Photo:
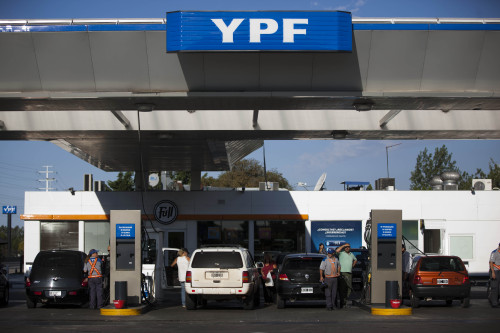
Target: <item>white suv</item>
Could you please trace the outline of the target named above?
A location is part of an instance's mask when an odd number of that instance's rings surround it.
[[[196,309],[199,304],[206,304],[206,300],[217,300],[236,299],[241,300],[245,309],[253,309],[260,304],[260,278],[259,271],[251,255],[247,249],[234,245],[218,245],[199,248],[193,252],[186,275],[185,287],[186,291],[186,308],[190,310]]]

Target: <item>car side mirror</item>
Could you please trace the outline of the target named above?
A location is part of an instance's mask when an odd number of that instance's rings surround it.
[[[264,263],[262,262],[256,262],[256,267],[259,268],[263,268],[264,267]]]

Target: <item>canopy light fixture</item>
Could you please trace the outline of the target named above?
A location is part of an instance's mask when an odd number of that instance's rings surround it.
[[[374,106],[374,102],[370,100],[357,100],[353,103],[353,107],[357,110],[356,111],[360,112],[364,111],[368,111],[372,110],[373,106]]]
[[[155,104],[145,103],[138,103],[140,104],[136,104],[137,110],[140,112],[150,112],[154,110],[155,108]]]
[[[347,131],[343,130],[335,130],[331,132],[331,134],[333,139],[345,139],[349,133]]]

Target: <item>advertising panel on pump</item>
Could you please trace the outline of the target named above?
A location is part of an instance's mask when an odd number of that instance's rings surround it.
[[[352,19],[350,13],[338,11],[303,12],[189,12],[178,11],[167,13],[167,52],[194,51],[313,51],[352,52]]]

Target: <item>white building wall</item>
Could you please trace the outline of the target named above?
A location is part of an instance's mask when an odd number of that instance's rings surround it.
[[[24,223],[24,271],[26,275],[31,265],[26,263],[32,263],[35,257],[40,250],[40,221],[29,221]]]
[[[178,206],[180,215],[283,214],[300,214],[310,216],[306,223],[306,250],[310,250],[310,221],[360,220],[365,225],[372,209],[388,209],[403,210],[403,220],[422,220],[430,225],[432,221],[441,221],[445,227],[445,233],[442,244],[445,252],[449,250],[449,234],[475,234],[474,248],[475,258],[470,261],[470,269],[487,271],[487,258],[500,240],[500,191],[476,191],[475,195],[468,191],[298,191],[294,192],[228,191],[210,192],[198,191],[196,192],[147,192],[143,194],[146,213],[151,214],[154,206],[158,201],[167,199],[173,201]],[[27,192],[25,196],[25,216],[42,214],[49,215],[104,215],[115,209],[143,209],[142,205],[141,192],[76,192],[74,196],[66,192]],[[25,221],[25,261],[32,261],[40,248],[40,222]],[[186,247],[192,251],[197,245],[197,225],[189,221],[177,221],[167,226],[161,225],[153,221],[159,230],[185,230],[187,237]],[[423,240],[419,238],[419,247],[423,249]]]

